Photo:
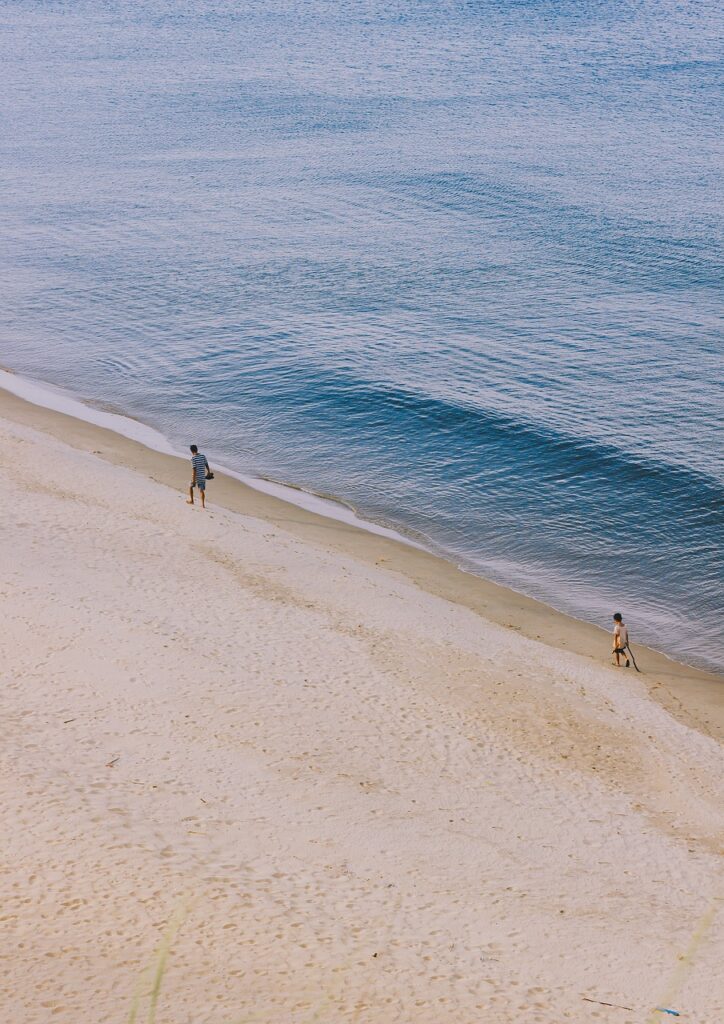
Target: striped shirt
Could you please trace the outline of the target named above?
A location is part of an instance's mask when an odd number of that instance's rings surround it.
[[[195,471],[195,482],[205,481],[206,476],[206,472],[208,468],[208,463],[205,455],[198,453],[191,458],[192,466]]]

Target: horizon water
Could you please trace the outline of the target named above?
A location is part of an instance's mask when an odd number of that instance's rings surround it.
[[[337,497],[366,519],[403,533],[464,567],[606,628],[619,608],[636,640],[703,668],[724,669],[721,543],[724,501],[724,412],[722,400],[721,15],[715,4],[635,3],[287,3],[0,2],[0,215],[0,364],[151,424],[179,448],[194,440],[230,469]]]

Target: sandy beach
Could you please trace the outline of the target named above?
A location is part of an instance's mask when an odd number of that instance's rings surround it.
[[[146,1022],[161,1024],[559,1024],[563,1021],[641,1024],[672,1019],[655,1008],[676,1009],[687,1024],[714,1024],[724,1018],[723,680],[640,649],[641,676],[609,667],[609,636],[404,544],[305,511],[219,475],[210,487],[208,512],[185,505],[188,464],[96,426],[32,405],[4,391],[0,396],[2,511],[2,947],[0,992],[4,1018],[16,1024]]]

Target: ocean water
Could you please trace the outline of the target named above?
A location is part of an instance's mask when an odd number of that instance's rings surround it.
[[[339,497],[368,518],[411,534],[461,565],[607,627],[613,610],[623,610],[634,637],[693,664],[724,668],[721,542],[724,486],[722,374],[721,15],[715,2],[377,2],[129,2],[0,0],[0,363],[147,421],[178,445],[193,441],[230,467]]]

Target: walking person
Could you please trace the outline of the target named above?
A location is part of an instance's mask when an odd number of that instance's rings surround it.
[[[627,653],[629,641],[628,630],[620,612],[616,612],[613,616],[614,623],[613,636],[613,645],[612,652],[615,658],[616,665],[620,667],[620,659],[623,654],[626,658],[625,663],[625,667],[630,667],[630,661]]]
[[[210,469],[208,461],[205,455],[199,453],[197,445],[190,445],[192,470],[192,479],[189,491],[189,498],[186,503],[194,505],[194,487],[198,490],[200,497],[202,508],[205,508],[205,492],[207,479],[213,479],[213,474]]]

